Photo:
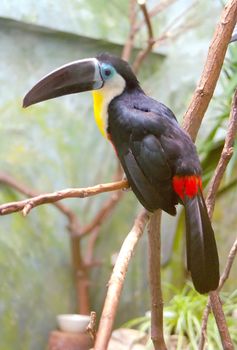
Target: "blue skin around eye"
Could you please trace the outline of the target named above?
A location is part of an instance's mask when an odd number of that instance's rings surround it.
[[[115,69],[109,64],[103,63],[101,67],[101,74],[103,79],[106,80],[107,80],[112,77],[115,73]],[[110,73],[108,76],[108,71],[110,71]]]

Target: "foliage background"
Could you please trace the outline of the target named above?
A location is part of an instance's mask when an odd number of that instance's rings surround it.
[[[92,100],[89,93],[78,96],[68,96],[22,110],[21,105],[23,96],[36,81],[51,70],[67,62],[81,58],[95,56],[98,52],[107,51],[120,55],[129,30],[128,11],[128,2],[124,0],[103,1],[87,0],[73,0],[63,1],[3,0],[0,4],[0,140],[1,144],[0,159],[1,171],[9,173],[18,180],[39,191],[46,192],[68,187],[83,187],[102,182],[111,181],[116,164],[113,150],[99,134],[93,121]],[[17,214],[1,218],[0,239],[0,324],[0,349],[43,349],[47,341],[48,333],[56,327],[56,314],[75,312],[75,289],[72,276],[70,250],[65,218],[53,207],[45,206],[34,210],[26,219]],[[167,42],[156,50],[143,65],[139,78],[146,92],[170,106],[180,121],[202,70],[210,39],[222,8],[221,1],[208,2],[201,0],[190,12],[190,17],[195,23],[195,27],[173,40]],[[112,268],[111,258],[118,250],[124,237],[129,230],[139,206],[132,193],[128,192],[107,222],[103,225],[96,249],[96,258],[102,261],[103,265],[92,272],[91,298],[93,309],[100,311],[106,289],[106,284]],[[131,265],[125,286],[118,316],[118,324],[132,317],[143,314],[149,307],[149,298],[147,290],[146,238],[144,235]],[[222,264],[234,238],[236,225],[235,188],[218,202],[214,217],[214,222]],[[172,263],[165,267],[163,280],[179,285],[183,278],[180,268],[183,257],[182,243],[177,237],[182,237],[183,229],[179,229],[175,243],[175,251],[172,256]],[[82,223],[89,222],[107,195],[102,195],[97,198],[65,201],[77,212]],[[177,220],[164,215],[162,233],[163,263],[169,260]],[[191,3],[187,0],[179,0],[164,13],[152,21],[159,34],[174,17]],[[219,112],[218,105],[213,101],[199,135],[198,143],[204,160],[210,151],[202,147],[202,142],[212,129]],[[2,203],[22,198],[6,186],[1,186],[0,199]],[[219,84],[215,99],[223,97],[223,86]],[[231,288],[232,281],[237,277],[233,267],[232,275],[227,287]],[[144,44],[143,34],[137,39],[137,47]],[[148,1],[148,6],[152,7],[158,1]],[[215,135],[217,142],[220,137]]]

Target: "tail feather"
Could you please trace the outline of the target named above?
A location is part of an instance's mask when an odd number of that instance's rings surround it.
[[[219,283],[219,262],[214,233],[209,219],[204,199],[200,190],[199,190],[197,195],[191,198],[187,196],[184,197],[184,202],[186,217],[186,232],[187,254],[187,265],[192,277],[193,283],[196,289],[200,293],[206,293],[217,288]]]

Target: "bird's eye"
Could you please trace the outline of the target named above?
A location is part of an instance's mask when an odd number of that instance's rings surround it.
[[[114,74],[115,72],[114,68],[109,64],[107,63],[102,63],[101,69],[101,73],[104,80],[110,79]]]
[[[111,74],[111,70],[108,68],[104,70],[104,73],[106,77],[109,77]]]

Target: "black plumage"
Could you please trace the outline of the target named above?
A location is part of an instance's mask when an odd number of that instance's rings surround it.
[[[189,136],[180,128],[172,111],[162,104],[145,95],[138,84],[136,88],[126,88],[122,94],[114,98],[109,105],[108,112],[108,134],[115,148],[130,185],[137,198],[146,209],[153,211],[159,208],[172,215],[176,214],[176,205],[179,201],[185,206],[186,222],[187,266],[191,273],[194,285],[197,291],[204,293],[214,290],[218,287],[219,279],[219,263],[217,249],[213,230],[207,212],[206,206],[200,189],[194,197],[185,196],[181,199],[173,189],[173,180],[175,176],[185,177],[190,176],[201,177],[201,168],[195,147]]]
[[[201,175],[201,169],[194,145],[187,134],[180,128],[174,115],[166,106],[145,95],[141,89],[129,91],[125,90],[123,94],[113,99],[109,105],[108,132],[113,143],[118,153],[119,158],[133,190],[145,208],[151,211],[160,208],[174,216],[176,212],[175,206],[178,202],[178,198],[173,190],[172,183],[172,179],[174,175]]]

